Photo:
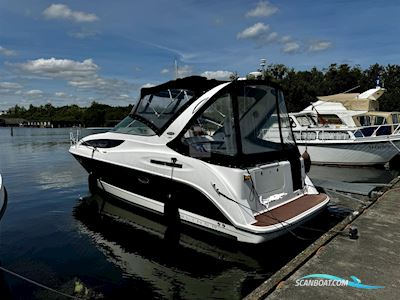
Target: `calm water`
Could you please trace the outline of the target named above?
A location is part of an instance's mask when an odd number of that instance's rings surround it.
[[[0,127],[0,170],[9,194],[9,203],[5,214],[0,223],[0,265],[29,278],[67,293],[72,293],[75,281],[80,280],[91,290],[109,299],[240,299],[257,286],[323,233],[297,229],[296,234],[306,239],[299,239],[290,234],[284,237],[256,247],[245,246],[227,242],[183,227],[177,243],[165,237],[166,229],[159,220],[146,218],[142,213],[123,207],[104,196],[90,196],[87,186],[87,174],[68,152],[69,144],[69,129],[34,129],[20,128],[14,129],[14,136],[10,137],[10,129]],[[0,294],[2,300],[8,292],[16,299],[63,299],[3,272],[0,276]],[[326,230],[338,221],[339,217],[327,211],[307,226]],[[378,177],[381,182],[388,182],[395,173],[382,170],[371,170],[371,177]],[[332,174],[331,169],[315,168],[316,176]],[[103,212],[101,216],[97,213],[100,206]]]

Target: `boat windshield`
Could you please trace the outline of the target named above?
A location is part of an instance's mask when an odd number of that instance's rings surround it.
[[[147,94],[141,98],[134,112],[134,114],[146,120],[153,125],[158,129],[160,129],[168,122],[175,117],[180,108],[194,97],[194,93],[192,91],[185,89],[168,89],[151,94]]]
[[[131,114],[118,124],[113,130],[117,132],[136,135],[154,135],[159,131],[169,122],[174,119],[179,112],[180,108],[194,97],[194,92],[186,89],[166,89],[158,92],[144,95],[132,111]]]

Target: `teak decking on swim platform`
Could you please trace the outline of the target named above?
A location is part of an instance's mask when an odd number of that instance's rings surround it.
[[[322,193],[317,195],[305,195],[299,198],[288,203],[278,207],[270,210],[259,215],[255,216],[256,222],[251,225],[258,226],[268,226],[284,222],[304,212],[321,203],[326,200],[327,195]]]

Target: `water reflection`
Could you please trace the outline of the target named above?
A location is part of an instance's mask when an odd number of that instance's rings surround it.
[[[399,175],[399,169],[392,169],[388,170],[383,168],[363,167],[356,167],[324,166],[312,165],[309,175],[311,179],[322,179],[356,183],[388,183],[394,178]]]
[[[165,219],[123,203],[103,194],[84,198],[74,210],[74,215],[79,225],[79,231],[92,239],[98,249],[107,256],[108,260],[118,266],[124,272],[124,277],[140,281],[150,287],[157,297],[181,299],[204,299],[208,298],[231,299],[238,299],[244,296],[309,244],[323,233],[303,229],[297,230],[295,234],[307,238],[302,241],[290,234],[266,244],[254,246],[240,244],[185,226],[180,226],[180,232],[175,232],[179,238],[172,241],[165,238],[169,229]],[[310,222],[307,226],[313,227],[318,226],[323,231],[323,227],[332,225],[325,222],[325,226],[316,225],[322,218],[326,220],[326,216],[321,215],[321,219]]]

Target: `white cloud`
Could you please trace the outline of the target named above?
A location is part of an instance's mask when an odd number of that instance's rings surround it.
[[[273,5],[268,1],[260,1],[255,8],[246,13],[246,17],[268,17],[274,14],[279,11],[278,7],[277,7]]]
[[[34,90],[30,90],[25,93],[27,96],[34,97],[39,97],[43,95],[43,91],[35,89]]]
[[[271,42],[276,41],[278,37],[278,33],[276,32],[272,32],[266,36],[266,42]]]
[[[67,83],[71,86],[81,90],[84,89],[89,89],[108,93],[106,92],[114,93],[118,91],[125,91],[131,89],[130,84],[126,82],[121,80],[115,79],[104,78],[98,75],[85,78],[79,77],[70,79]]]
[[[278,40],[279,34],[276,32],[270,32],[270,26],[261,22],[259,22],[247,28],[241,32],[237,34],[237,38],[240,39],[246,39],[251,40],[256,43],[258,47],[262,46],[277,42],[279,42]]]
[[[67,6],[63,4],[52,4],[42,12],[46,19],[60,19],[72,21],[77,22],[93,22],[98,20],[98,18],[95,14],[82,12],[80,11],[74,11],[72,10]]]
[[[229,71],[219,70],[217,71],[206,71],[201,74],[201,76],[207,77],[209,79],[225,80],[229,80],[230,77],[233,73]]]
[[[9,56],[15,56],[16,54],[17,53],[13,50],[8,49],[1,46],[0,47],[0,55]]]
[[[289,54],[297,53],[300,49],[300,44],[296,42],[288,42],[286,43],[285,43],[282,49],[282,52]]]
[[[0,90],[13,90],[22,88],[22,86],[21,85],[17,83],[7,82],[0,82]]]
[[[287,35],[283,36],[282,36],[280,40],[280,42],[284,43],[288,43],[288,42],[292,41],[292,40],[291,36]]]
[[[326,50],[332,47],[332,42],[328,41],[313,41],[309,46],[308,51],[311,52],[317,52]]]
[[[163,69],[159,72],[164,75],[167,74],[169,74],[170,70],[166,68]]]
[[[120,94],[128,94],[138,86],[123,80],[110,78],[104,78],[98,74],[100,68],[92,59],[88,59],[81,61],[77,61],[65,59],[48,58],[50,59],[41,58],[34,60],[28,61],[24,63],[14,64],[9,64],[17,69],[22,76],[30,76],[33,74],[41,79],[56,79],[65,80],[68,85],[80,91],[92,92],[108,100],[121,99]],[[61,98],[61,93],[57,96]]]
[[[48,59],[40,58],[41,59],[32,60],[25,63],[17,64],[15,65],[21,70],[29,73],[36,74],[46,76],[51,78],[58,77],[64,78],[81,77],[85,77],[96,74],[99,69],[99,67],[94,63],[92,59],[87,59],[82,62],[66,59],[60,59],[52,58]]]
[[[23,87],[20,84],[12,82],[8,82],[4,81],[5,82],[0,82],[0,94],[3,95],[16,95],[19,93],[21,93],[21,90],[19,90]],[[3,98],[0,102],[4,100]]]
[[[257,23],[247,28],[241,32],[237,34],[237,38],[240,39],[260,39],[260,37],[264,36],[269,29],[269,25],[265,25],[264,23],[260,22]]]

